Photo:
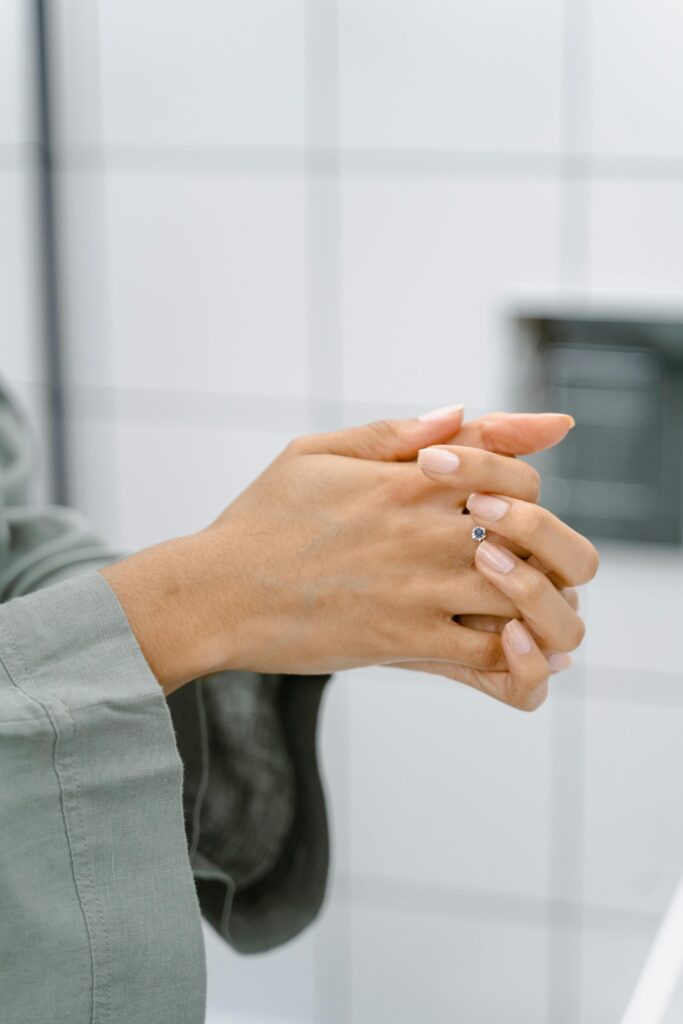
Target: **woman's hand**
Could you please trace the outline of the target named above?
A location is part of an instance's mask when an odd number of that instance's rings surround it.
[[[458,495],[448,485],[429,482],[413,461],[419,449],[458,436],[462,411],[448,410],[420,419],[382,423],[295,440],[237,500],[203,531],[147,550],[101,571],[119,598],[151,666],[167,692],[198,675],[233,667],[265,672],[314,674],[371,664],[413,661],[460,663],[476,671],[503,670],[505,660],[499,635],[466,627],[453,620],[460,615],[517,616],[516,603],[475,569],[471,517],[462,515],[466,495],[474,491],[496,491],[528,503],[538,498],[539,477],[528,464],[475,448],[477,428],[466,430],[460,457]],[[568,417],[512,418],[511,437],[522,431],[532,448],[534,431],[544,446],[559,441],[572,424]],[[486,420],[481,435],[505,437],[504,421]]]
[[[502,628],[501,638],[508,668],[506,672],[484,673],[454,669],[452,676],[476,686],[515,706],[536,707],[546,698],[548,675],[568,665],[570,661],[566,654],[580,644],[584,634],[584,625],[577,612],[578,601],[574,587],[593,579],[600,561],[596,550],[589,541],[538,505],[502,494],[472,493],[466,501],[472,524],[486,527],[488,537],[476,548],[475,561],[476,569],[519,608],[518,615]],[[420,463],[427,477],[441,483],[448,481],[456,493],[462,493],[459,468],[449,470],[444,454],[457,454],[458,449],[436,448],[420,453]],[[465,619],[469,626],[497,631],[497,620]],[[515,551],[532,553],[528,561],[520,557]],[[428,667],[427,671],[437,671],[437,667]]]

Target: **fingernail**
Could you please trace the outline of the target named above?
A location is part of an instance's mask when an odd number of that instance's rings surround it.
[[[464,408],[463,404],[437,408],[419,416],[418,417],[419,420],[430,420],[451,418],[457,413],[462,412]]]
[[[572,659],[570,655],[556,652],[548,655],[547,660],[552,673],[561,671],[572,665]]]
[[[506,574],[512,571],[515,566],[515,561],[511,554],[506,550],[490,541],[486,540],[479,543],[476,553],[477,559],[481,559],[489,568],[497,572]]]
[[[460,465],[460,459],[458,455],[450,451],[443,448],[428,448],[418,451],[418,463],[421,468],[426,471],[438,474],[448,474],[457,470]]]
[[[489,520],[498,520],[502,518],[510,508],[509,503],[501,498],[476,493],[469,496],[467,503],[467,508],[478,517]]]
[[[517,620],[510,620],[507,625],[505,633],[510,646],[515,653],[522,655],[530,653],[533,648],[533,640],[529,632],[523,624]]]

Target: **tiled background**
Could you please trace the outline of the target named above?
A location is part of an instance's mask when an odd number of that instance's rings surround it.
[[[55,32],[60,258],[70,422],[70,471],[74,499],[115,543],[129,549],[204,525],[295,433],[463,400],[472,412],[513,405],[519,392],[508,311],[518,298],[680,305],[683,285],[683,7],[673,0],[230,0],[50,0]],[[374,669],[335,679],[324,703],[320,745],[333,825],[334,860],[328,903],[316,927],[281,951],[253,959],[237,957],[208,935],[211,1023],[420,1024],[610,1024],[617,1021],[683,865],[683,689],[675,631],[681,610],[682,551],[605,544],[602,571],[583,601],[590,632],[573,670],[553,682],[553,698],[534,716],[521,715],[436,678]],[[37,232],[31,11],[29,0],[0,0],[0,363],[45,429]]]

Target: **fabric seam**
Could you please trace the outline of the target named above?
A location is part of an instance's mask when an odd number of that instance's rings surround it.
[[[100,1001],[106,1016],[100,1017],[98,1011],[99,991],[95,944],[93,939],[94,925],[83,897],[81,876],[76,866],[74,851],[76,840],[80,838],[86,861],[89,865],[89,856],[80,801],[80,787],[73,752],[63,755],[68,759],[75,786],[74,800],[80,823],[81,837],[76,836],[67,811],[67,786],[59,765],[60,741],[63,737],[56,719],[48,704],[30,692],[18,681],[0,652],[0,658],[11,682],[26,698],[42,709],[51,725],[54,739],[52,758],[52,766],[58,783],[60,798],[60,807],[76,894],[85,926],[90,957],[91,975],[91,1024],[97,1024],[98,1019],[103,1024],[109,1016],[109,1004],[108,987],[104,988],[104,998]],[[32,678],[10,621],[5,620],[4,631],[11,649],[27,680]],[[108,933],[91,872],[87,880],[99,916],[106,949],[109,957],[111,953]],[[76,732],[75,722],[68,709],[60,699],[51,694],[50,698],[62,710],[69,722],[74,737]]]

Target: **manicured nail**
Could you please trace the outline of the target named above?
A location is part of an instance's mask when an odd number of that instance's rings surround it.
[[[510,620],[507,625],[505,630],[505,634],[510,646],[514,652],[521,655],[528,654],[533,650],[533,640],[529,632],[523,624],[517,620]]]
[[[457,405],[442,407],[432,410],[419,416],[418,419],[423,420],[428,420],[445,419],[450,418],[463,411],[464,405],[460,404]]]
[[[572,665],[572,659],[570,655],[556,652],[548,655],[547,660],[552,673],[561,671]]]
[[[510,508],[509,503],[501,498],[476,493],[469,496],[467,503],[467,507],[475,516],[488,520],[498,520],[502,518]]]
[[[515,561],[512,555],[505,549],[487,540],[480,542],[476,552],[477,559],[481,559],[487,567],[496,572],[506,574],[512,571],[515,566]]]
[[[460,465],[460,459],[457,454],[446,449],[434,447],[423,449],[418,452],[418,465],[425,471],[437,474],[449,474],[457,470]]]

